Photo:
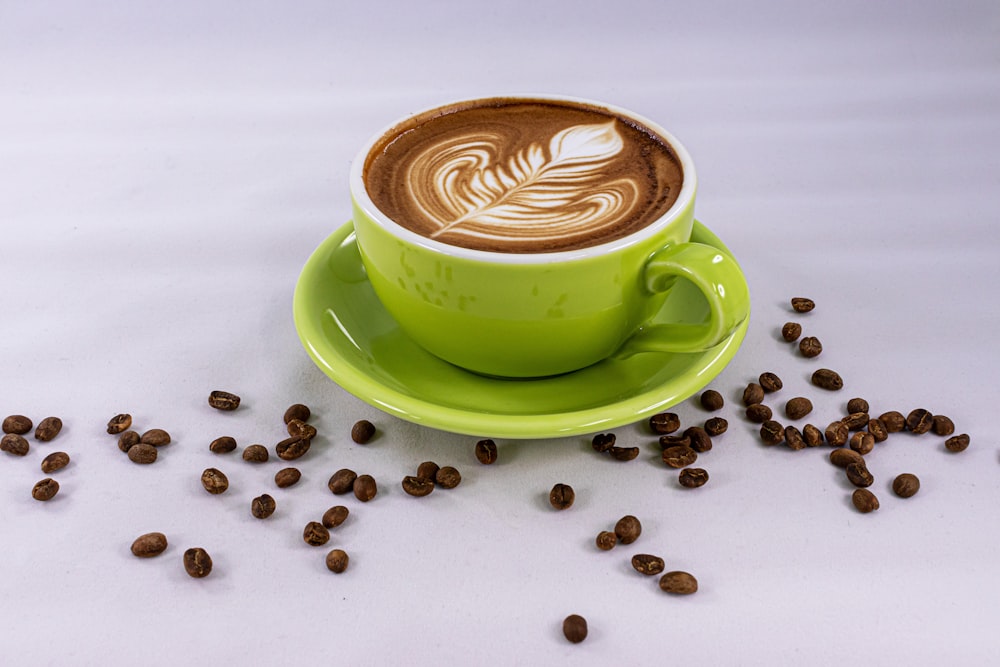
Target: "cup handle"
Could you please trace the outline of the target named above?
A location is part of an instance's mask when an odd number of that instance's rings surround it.
[[[704,296],[709,306],[709,316],[706,322],[698,324],[645,324],[624,343],[614,357],[625,358],[641,352],[693,353],[706,351],[727,339],[749,315],[750,303],[749,292],[745,277],[735,260],[720,249],[700,243],[689,242],[669,245],[655,252],[647,261],[642,278],[649,293],[659,293],[669,290],[678,277],[692,282]]]

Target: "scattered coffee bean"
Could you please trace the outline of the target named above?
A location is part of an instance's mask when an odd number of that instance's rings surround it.
[[[832,447],[842,447],[847,444],[849,436],[849,430],[846,424],[841,421],[837,421],[832,423],[825,429],[825,437],[828,444]]]
[[[593,436],[592,441],[592,448],[599,453],[603,453],[608,451],[616,444],[616,437],[614,433],[603,433]]]
[[[935,415],[932,419],[932,429],[935,434],[939,436],[951,436],[955,431],[955,426],[953,422],[949,417],[942,415]]]
[[[710,389],[703,392],[700,397],[700,403],[705,410],[712,411],[719,411],[724,405],[724,398],[717,390]]]
[[[870,411],[869,404],[864,398],[852,398],[847,403],[847,410],[848,414],[855,413],[867,413]]]
[[[188,575],[194,578],[203,578],[207,576],[211,573],[213,564],[210,556],[202,547],[188,548],[183,555],[183,565]]]
[[[231,411],[235,410],[239,407],[241,400],[239,396],[229,392],[216,390],[211,392],[208,398],[208,404],[215,409],[223,411]]]
[[[48,442],[54,439],[60,432],[63,426],[62,420],[57,417],[47,417],[40,422],[36,428],[34,435],[35,440],[43,442]]]
[[[237,442],[233,437],[227,436],[222,436],[212,441],[209,446],[210,451],[217,454],[228,453],[237,449]]]
[[[278,488],[287,488],[294,485],[300,481],[301,477],[301,472],[296,468],[292,467],[288,467],[280,470],[275,474],[274,479],[275,483]]]
[[[281,441],[275,446],[275,450],[278,457],[285,461],[291,461],[300,458],[306,454],[311,447],[311,439],[298,436],[292,436]]]
[[[706,484],[709,478],[707,471],[701,468],[685,468],[679,474],[678,480],[681,486],[687,488],[697,488]]]
[[[841,468],[846,468],[849,464],[856,463],[861,465],[865,465],[865,461],[862,455],[855,450],[841,447],[831,451],[829,458],[830,462],[834,465]]]
[[[969,435],[965,434],[962,434],[948,438],[945,443],[945,446],[948,451],[955,453],[961,452],[968,448],[970,441]]]
[[[351,433],[351,437],[354,442],[358,444],[367,444],[375,434],[376,428],[369,420],[360,420],[353,425]]]
[[[498,451],[495,442],[491,439],[483,439],[476,443],[474,451],[476,459],[482,464],[489,465],[495,463],[498,457]]]
[[[824,441],[824,437],[823,433],[819,428],[812,424],[806,424],[802,431],[805,442],[808,447],[814,447],[822,445]]]
[[[131,428],[132,422],[132,418],[130,414],[122,413],[113,417],[107,424],[107,433],[113,435],[117,435]]]
[[[844,468],[848,479],[852,484],[858,487],[867,487],[872,485],[874,481],[873,476],[867,468],[867,465],[863,462],[851,462]]]
[[[931,412],[925,409],[920,408],[910,411],[906,418],[906,428],[915,434],[923,434],[929,432],[933,425],[933,416]]]
[[[680,428],[680,421],[677,414],[668,412],[653,415],[649,420],[649,424],[651,429],[655,434],[662,435],[673,433]]]
[[[251,502],[251,512],[252,516],[258,519],[265,519],[271,516],[276,511],[276,503],[274,498],[270,495],[266,493],[254,498]]]
[[[842,389],[843,385],[843,380],[839,374],[834,371],[829,369],[822,368],[816,370],[811,377],[811,382],[816,386],[827,390],[836,391]]]
[[[151,532],[140,536],[134,540],[131,546],[131,551],[133,555],[139,558],[151,558],[159,555],[165,551],[168,545],[167,538],[163,533],[157,532]]]
[[[171,438],[168,432],[162,429],[155,428],[145,431],[140,437],[140,443],[154,446],[155,447],[165,446],[171,442]]]
[[[879,416],[878,419],[885,425],[887,433],[895,433],[905,431],[905,417],[899,411],[888,411]]]
[[[451,466],[442,466],[437,472],[434,477],[435,483],[439,486],[446,489],[452,489],[456,487],[460,484],[462,478],[458,470]]]
[[[321,546],[327,543],[330,538],[329,530],[319,522],[311,521],[305,527],[303,531],[303,540],[311,546]]]
[[[54,452],[48,455],[42,460],[40,465],[43,473],[50,474],[61,469],[66,467],[70,463],[70,458],[68,454],[60,451],[61,452]]]
[[[813,336],[800,339],[799,346],[800,353],[807,358],[814,358],[820,355],[823,349],[822,345],[819,339]]]
[[[690,447],[695,451],[699,453],[703,453],[712,449],[713,445],[712,439],[702,427],[692,426],[684,431],[684,435],[690,439]]]
[[[426,479],[434,480],[440,468],[434,461],[424,461],[417,467],[416,474],[418,477],[422,477]]]
[[[362,502],[367,502],[371,500],[377,495],[378,489],[375,479],[370,474],[363,474],[358,476],[353,485],[353,491],[356,498]]]
[[[140,464],[152,464],[157,460],[158,454],[156,447],[148,444],[140,443],[130,447],[127,451],[127,456],[133,463]]]
[[[692,575],[686,572],[680,571],[672,571],[663,575],[659,581],[659,587],[665,592],[676,595],[688,595],[697,592],[698,588],[698,583],[696,578]]]
[[[21,435],[13,433],[7,433],[0,440],[0,450],[16,456],[26,456],[30,450],[30,446],[27,440]]]
[[[760,436],[763,443],[767,445],[776,445],[781,443],[784,439],[784,427],[776,421],[772,420],[768,420],[763,423],[760,429]]]
[[[806,313],[811,311],[814,309],[815,305],[814,301],[808,298],[800,297],[791,298],[791,304],[794,311],[798,313]]]
[[[879,418],[869,419],[867,427],[869,433],[871,433],[876,443],[883,442],[888,438],[888,431],[884,423]]]
[[[551,489],[549,495],[549,501],[551,506],[557,510],[564,510],[570,508],[573,504],[575,500],[575,492],[571,486],[563,483],[557,483]]]
[[[649,554],[636,554],[631,559],[632,567],[641,574],[649,576],[659,574],[664,571],[665,565],[664,560],[657,556]]]
[[[781,390],[783,386],[782,380],[773,372],[764,372],[758,377],[759,384],[766,393],[772,393]]]
[[[761,385],[751,382],[745,387],[743,394],[743,402],[746,407],[756,404],[762,403],[764,399],[764,391]]]
[[[422,497],[428,495],[434,490],[435,484],[433,480],[417,476],[405,476],[402,481],[402,489],[409,495],[417,497]]]
[[[348,508],[342,505],[338,505],[330,508],[323,514],[321,522],[326,528],[330,529],[335,528],[342,524],[348,517],[350,512]]]
[[[47,501],[54,497],[58,492],[60,487],[58,482],[50,478],[45,478],[34,485],[31,495],[35,500],[42,501]]]
[[[295,419],[291,419],[286,425],[287,432],[290,437],[310,440],[318,435],[315,427],[301,420]]]
[[[902,473],[895,478],[892,485],[893,492],[898,496],[904,498],[908,498],[913,496],[919,491],[920,483],[916,475],[909,473]]]
[[[681,434],[675,434],[671,435],[664,435],[659,438],[659,443],[662,449],[666,449],[670,447],[679,446],[690,447],[690,439],[688,436]]]
[[[793,424],[785,427],[784,433],[786,446],[795,451],[803,450],[807,445],[801,432]]]
[[[308,421],[311,416],[311,409],[305,405],[296,403],[287,408],[283,416],[283,421],[286,425],[294,419],[297,419],[304,422]]]
[[[619,461],[630,461],[636,459],[639,453],[639,447],[621,447],[615,446],[608,450],[610,457]]]
[[[728,421],[722,417],[714,417],[707,420],[706,421],[703,428],[709,436],[714,437],[724,434],[728,429]]]
[[[865,412],[855,412],[846,416],[841,420],[847,427],[849,431],[858,431],[864,428],[870,422],[870,416]]]
[[[263,463],[268,461],[269,455],[267,448],[259,444],[251,444],[243,450],[242,455],[243,460],[252,463]]]
[[[332,572],[338,574],[343,573],[347,569],[349,562],[349,557],[347,553],[340,549],[332,549],[327,555],[325,560],[327,568]]]
[[[344,468],[337,471],[332,475],[328,482],[328,487],[333,494],[338,495],[345,494],[353,490],[353,487],[358,476],[357,473],[352,470]]]
[[[611,531],[602,531],[597,535],[596,544],[599,549],[607,551],[615,547],[618,539],[615,533]]]
[[[811,401],[805,397],[795,397],[786,402],[785,407],[785,413],[788,418],[792,420],[797,420],[801,419],[810,413],[813,408]]]
[[[588,632],[587,621],[581,616],[573,613],[565,618],[563,624],[563,633],[566,639],[572,643],[580,643],[586,639]]]
[[[782,338],[787,342],[794,342],[799,338],[802,332],[802,328],[799,323],[791,322],[787,322],[782,326],[781,333]]]
[[[849,445],[850,449],[855,451],[862,455],[870,453],[874,447],[875,440],[873,435],[864,431],[860,431],[852,435],[849,441]]]
[[[856,509],[861,513],[869,513],[879,509],[879,502],[877,498],[871,491],[866,488],[857,488],[852,494],[852,502]]]
[[[773,415],[773,413],[770,407],[762,403],[755,403],[746,408],[746,417],[752,422],[761,424],[771,419]]]
[[[207,492],[214,495],[218,495],[224,493],[229,488],[229,482],[227,476],[222,472],[215,468],[209,468],[204,470],[201,476],[201,481],[202,485]]]
[[[126,453],[134,446],[140,443],[140,436],[136,431],[128,430],[120,434],[118,441],[118,446],[121,451]]]
[[[10,415],[5,418],[2,423],[2,431],[6,434],[12,434],[23,435],[29,433],[33,425],[32,420],[24,415]]]
[[[698,456],[697,452],[690,447],[685,445],[676,445],[664,449],[662,453],[662,460],[669,467],[677,469],[684,468],[691,465],[696,461]]]
[[[617,521],[614,530],[617,540],[623,544],[629,544],[634,542],[640,536],[642,529],[640,521],[634,515],[626,515]]]

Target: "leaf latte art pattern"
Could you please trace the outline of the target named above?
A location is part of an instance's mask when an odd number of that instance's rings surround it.
[[[592,237],[629,219],[641,198],[639,185],[627,176],[609,177],[609,165],[622,150],[623,140],[612,120],[606,123],[575,125],[557,132],[545,146],[539,143],[511,147],[511,139],[492,132],[471,131],[450,136],[414,156],[406,174],[410,197],[434,227],[429,236],[453,244],[457,237],[477,237],[502,246],[505,242],[530,240],[544,245],[548,240],[562,242],[578,237]]]

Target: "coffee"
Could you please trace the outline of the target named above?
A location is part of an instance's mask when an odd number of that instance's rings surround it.
[[[681,162],[667,141],[633,119],[593,105],[559,100],[494,98],[456,104],[417,115],[388,131],[369,153],[363,169],[365,186],[374,204],[392,220],[418,234],[450,245],[502,253],[535,253],[571,250],[598,245],[630,235],[659,219],[677,200],[683,179]]]

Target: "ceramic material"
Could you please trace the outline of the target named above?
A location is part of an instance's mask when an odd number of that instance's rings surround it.
[[[707,385],[735,355],[744,338],[750,318],[745,319],[728,338],[705,352],[683,354],[662,352],[617,355],[572,373],[537,379],[498,379],[472,373],[439,359],[415,343],[387,313],[372,289],[359,255],[352,223],[348,223],[326,239],[306,262],[294,294],[294,319],[303,346],[319,368],[348,392],[398,418],[443,430],[482,437],[521,438],[547,438],[593,433],[641,420],[679,403]],[[688,281],[679,281],[651,323],[678,325],[701,322],[709,310],[701,291]],[[732,258],[722,242],[700,223],[694,222],[692,240],[710,246]]]

